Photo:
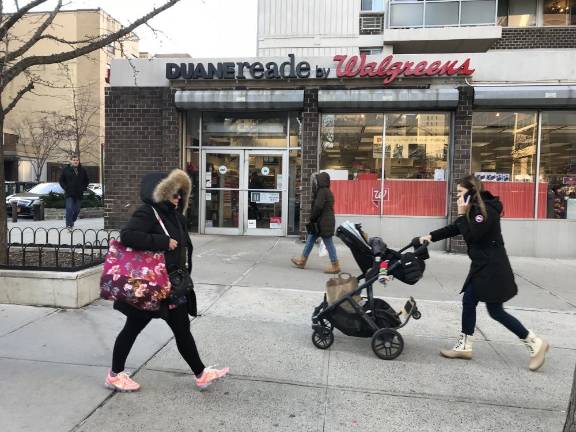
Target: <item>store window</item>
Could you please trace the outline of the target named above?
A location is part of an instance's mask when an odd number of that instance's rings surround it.
[[[302,120],[300,115],[296,113],[292,113],[289,120],[290,122],[289,128],[290,132],[289,139],[290,147],[293,148],[300,147],[302,126]]]
[[[185,151],[186,156],[185,169],[191,180],[192,188],[186,217],[189,231],[194,232],[198,232],[199,224],[199,207],[200,185],[200,155],[198,149],[186,148]]]
[[[332,187],[335,197],[335,212],[341,214],[441,216],[446,215],[446,197],[447,191],[446,174],[449,137],[449,115],[442,113],[409,113],[387,114],[367,113],[363,114],[327,114],[322,117],[320,168],[332,175]]]
[[[543,22],[544,26],[559,26],[576,25],[576,0],[544,0],[543,7]]]
[[[487,190],[500,197],[504,207],[504,217],[513,218],[534,218],[535,196],[535,181],[537,157],[537,112],[527,112],[475,112],[473,115],[471,168],[473,173],[483,181]]]
[[[202,118],[202,146],[264,147],[285,148],[287,144],[287,133],[288,115],[284,113],[239,113],[205,112]]]
[[[540,167],[540,186],[539,217],[554,219],[576,219],[576,111],[542,112],[542,120]]]
[[[536,24],[537,10],[538,0],[500,0],[498,3],[498,23],[500,26],[521,27],[535,26]]]

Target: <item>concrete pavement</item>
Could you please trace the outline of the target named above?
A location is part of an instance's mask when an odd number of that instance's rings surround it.
[[[6,431],[269,431],[453,431],[558,431],[562,429],[576,357],[576,290],[572,281],[576,260],[512,259],[521,293],[508,304],[516,316],[551,342],[553,348],[543,369],[535,374],[527,370],[528,355],[524,347],[479,306],[474,360],[451,361],[440,358],[438,349],[450,346],[459,330],[459,291],[469,263],[464,256],[433,252],[424,279],[412,287],[396,281],[376,291],[398,309],[410,294],[417,299],[423,317],[400,330],[406,343],[403,354],[394,361],[379,360],[371,351],[369,339],[348,338],[337,331],[334,345],[327,351],[317,350],[311,343],[310,314],[320,301],[327,276],[320,271],[326,263],[314,250],[308,270],[290,268],[288,258],[299,253],[303,245],[290,238],[194,236],[194,275],[202,316],[191,323],[204,363],[231,366],[231,375],[201,394],[194,388],[192,376],[177,351],[166,324],[155,320],[140,336],[127,362],[143,389],[137,394],[112,394],[102,386],[115,337],[124,320],[106,301],[99,301],[79,311],[0,305],[0,421]],[[353,257],[340,242],[336,244],[345,272],[358,273]]]

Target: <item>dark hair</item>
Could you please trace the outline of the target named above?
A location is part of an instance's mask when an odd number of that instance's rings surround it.
[[[470,200],[467,207],[466,212],[467,219],[469,218],[470,208],[475,204],[479,207],[480,211],[485,218],[487,218],[487,214],[486,207],[484,201],[481,196],[481,192],[485,190],[482,181],[473,175],[471,174],[460,179],[457,184],[465,188],[469,191],[470,196]]]

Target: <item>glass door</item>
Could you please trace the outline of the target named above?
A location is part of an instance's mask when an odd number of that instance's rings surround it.
[[[240,193],[243,185],[244,152],[240,150],[216,150],[202,152],[203,181],[201,197],[202,203],[202,224],[203,232],[207,234],[242,234],[244,230],[242,201],[245,197]]]
[[[247,150],[244,157],[246,190],[244,192],[246,205],[244,211],[245,228],[244,233],[251,235],[274,235],[281,236],[286,235],[288,210],[287,195],[287,187],[288,159],[283,152],[260,150]]]

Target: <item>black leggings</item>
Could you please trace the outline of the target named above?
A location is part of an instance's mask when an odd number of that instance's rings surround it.
[[[201,374],[205,367],[201,360],[193,337],[190,330],[190,323],[186,305],[182,305],[174,309],[169,311],[165,320],[170,327],[174,335],[178,350],[196,376]],[[131,349],[138,335],[148,324],[152,318],[137,318],[129,315],[123,328],[118,335],[113,349],[112,372],[117,373],[122,372],[125,367],[125,363]]]

